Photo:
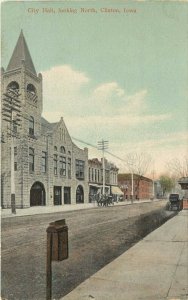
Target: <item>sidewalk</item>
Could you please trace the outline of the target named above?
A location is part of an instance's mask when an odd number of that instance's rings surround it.
[[[96,273],[77,287],[77,288],[61,299],[64,300],[84,300],[88,299],[107,300],[158,300],[168,299],[171,300],[188,300],[188,210],[184,210],[147,236],[119,257]]]
[[[93,203],[76,204],[72,204],[57,206],[38,206],[21,209],[16,209],[16,214],[12,214],[11,209],[1,209],[1,218],[14,217],[22,216],[26,216],[40,214],[52,213],[59,212],[71,211],[78,210],[93,208],[97,208],[97,203],[95,202]],[[129,205],[132,203],[129,201],[122,201],[124,202],[119,202],[114,204],[115,206],[120,205]],[[134,203],[138,203],[153,202],[150,200],[142,200],[138,201],[134,201]],[[157,200],[155,201],[159,201],[161,200]]]

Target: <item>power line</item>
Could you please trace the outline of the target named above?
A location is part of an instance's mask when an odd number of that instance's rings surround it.
[[[100,149],[96,146],[90,143],[86,142],[82,140],[71,136],[71,138],[77,141],[86,145],[88,145],[98,150]],[[105,152],[114,157],[126,163],[126,160],[125,160],[114,154],[106,150],[104,150]]]
[[[94,145],[79,139],[71,136],[72,139],[84,144],[92,147],[98,150],[98,147]]]

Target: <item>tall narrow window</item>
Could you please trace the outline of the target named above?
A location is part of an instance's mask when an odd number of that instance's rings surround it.
[[[65,142],[65,129],[64,128],[60,128],[59,131],[60,140],[64,142]]]
[[[63,140],[65,143],[65,136],[66,138],[65,130],[64,128],[63,131]]]
[[[57,156],[58,155],[54,154],[54,175],[57,175]]]
[[[14,147],[14,155],[16,158],[17,154],[17,147]]]
[[[34,134],[34,118],[31,116],[30,115],[29,122],[29,135],[33,136]]]
[[[63,176],[66,176],[66,157],[63,157]]]
[[[60,150],[61,153],[65,153],[65,149],[63,145],[62,147],[61,145]]]
[[[14,171],[17,171],[17,147],[14,147]]]
[[[97,170],[95,168],[95,182],[97,182]]]
[[[85,164],[84,166],[84,161],[80,160],[76,160],[76,178],[79,179],[83,180],[84,178],[84,170]]]
[[[29,170],[30,172],[34,172],[34,149],[33,148],[29,148]]]
[[[60,170],[60,176],[63,176],[63,158],[64,157],[60,156],[60,162],[59,166]]]
[[[71,176],[71,158],[68,158],[68,177],[70,180]]]
[[[42,172],[45,173],[46,173],[47,169],[47,153],[43,151],[42,152]]]

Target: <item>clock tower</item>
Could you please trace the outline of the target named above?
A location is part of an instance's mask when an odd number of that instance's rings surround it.
[[[18,133],[21,135],[33,137],[40,135],[41,128],[40,127],[40,122],[42,111],[42,75],[40,74],[37,75],[30,53],[24,36],[22,30],[6,70],[2,69],[2,89],[3,93],[14,90],[19,94],[19,99],[21,107],[21,125],[18,129]],[[31,125],[33,127],[30,129]]]
[[[40,174],[41,159],[40,148],[42,138],[41,133],[42,96],[42,74],[37,75],[23,32],[21,32],[6,70],[1,69],[2,83],[2,101],[1,99],[2,115],[1,134],[3,142],[1,149],[1,155],[2,159],[1,170],[2,200],[2,207],[10,207],[10,191],[15,190],[17,208],[28,207],[30,205],[29,201],[30,185],[37,173]],[[13,164],[13,156],[14,158],[14,167]],[[33,170],[37,171],[34,174]],[[34,158],[35,160],[35,167],[34,164]]]

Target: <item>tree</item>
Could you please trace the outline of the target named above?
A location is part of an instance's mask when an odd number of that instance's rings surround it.
[[[159,179],[160,184],[162,189],[163,196],[167,195],[166,194],[166,192],[171,192],[172,188],[173,190],[174,184],[174,180],[167,175],[161,175]]]
[[[176,179],[178,179],[182,177],[188,177],[188,157],[184,156],[186,157],[181,158],[183,159],[181,160],[177,158],[171,159],[171,160],[167,162],[167,167],[169,171],[172,174],[170,175]]]
[[[130,173],[138,175],[137,176],[137,183],[135,188],[139,191],[139,187],[141,178],[145,175],[148,170],[150,166],[152,161],[152,157],[147,153],[143,152],[139,153],[133,152],[126,155],[126,164],[128,169]]]

